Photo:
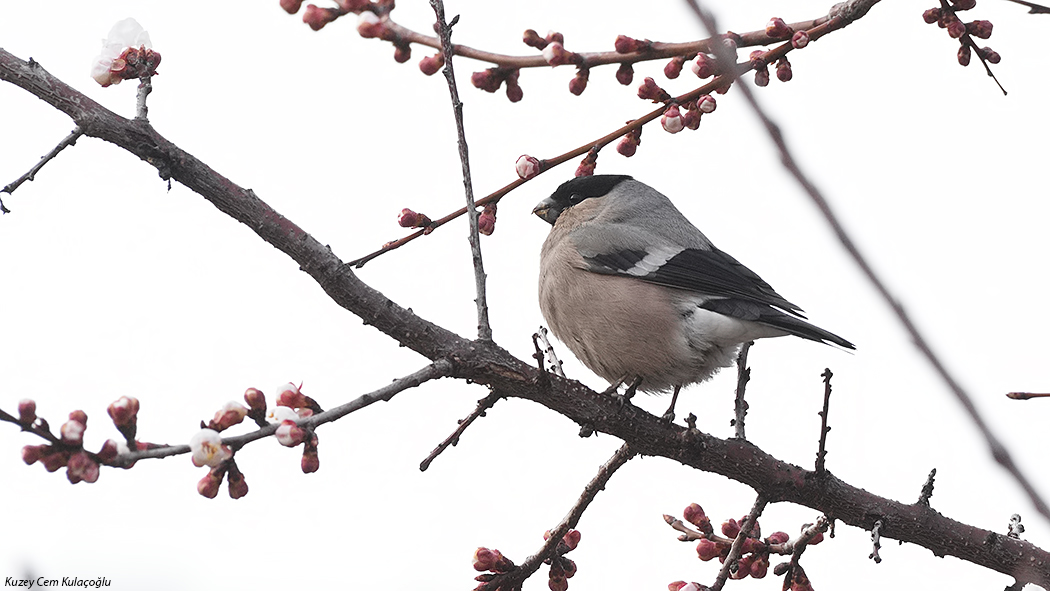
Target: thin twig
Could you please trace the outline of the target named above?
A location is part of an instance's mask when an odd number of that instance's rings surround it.
[[[581,495],[568,513],[556,527],[550,530],[549,537],[539,551],[526,559],[523,563],[512,571],[496,577],[492,580],[477,587],[478,591],[501,589],[520,589],[522,582],[534,573],[551,554],[568,531],[576,527],[584,512],[597,495],[605,486],[613,474],[637,453],[625,443],[614,454],[599,470],[595,477],[585,486]]]
[[[446,23],[443,0],[429,0],[437,19],[437,29],[441,39],[445,59],[443,72],[449,89],[457,130],[458,147],[461,164],[469,224],[469,237],[476,284],[476,301],[478,320],[478,338],[483,341],[492,341],[492,333],[489,321],[485,283],[486,279],[483,263],[479,237],[478,216],[473,191],[469,161],[468,147],[465,136],[463,114],[463,104],[460,99],[453,69],[453,46],[451,40],[452,27],[458,20],[458,16],[454,17],[452,23]]]
[[[751,533],[758,518],[762,513],[768,501],[764,494],[758,493],[751,512],[740,526],[740,530],[733,542],[728,555],[714,582],[710,587],[711,591],[720,591],[723,587],[730,574],[731,569],[735,568],[742,554],[744,543]]]
[[[12,194],[22,184],[27,181],[33,181],[36,173],[40,171],[49,161],[53,159],[64,149],[69,146],[75,145],[76,141],[83,133],[80,127],[76,126],[72,132],[62,140],[35,165],[26,173],[14,181],[3,188],[0,193]],[[5,208],[0,200],[0,212],[5,213],[9,213],[9,209]]]
[[[870,535],[873,545],[873,549],[868,558],[871,559],[877,564],[881,563],[882,559],[879,553],[881,546],[881,529],[883,526],[883,521],[880,519],[875,522]]]
[[[486,411],[494,406],[494,404],[504,396],[494,392],[479,401],[474,411],[464,419],[460,420],[456,429],[429,454],[420,464],[420,471],[425,471],[434,460],[449,447],[457,445],[460,437],[465,430],[478,418],[485,415]]]
[[[930,506],[930,500],[934,491],[935,478],[937,470],[934,467],[929,474],[927,479],[922,488],[919,499],[917,500],[917,504],[928,506]]]
[[[1009,398],[1019,400],[1025,400],[1033,398],[1037,398],[1050,397],[1050,393],[1039,393],[1017,392],[1010,392],[1005,395]]]
[[[148,116],[147,97],[152,91],[151,76],[145,76],[140,78],[140,82],[137,88],[136,99],[136,115],[135,119],[144,123],[148,123]]]
[[[828,424],[828,418],[830,397],[832,390],[831,383],[831,379],[833,375],[830,369],[826,368],[821,375],[824,379],[825,390],[824,395],[823,408],[818,414],[821,418],[821,429],[815,466],[815,470],[818,474],[825,472],[826,442],[827,433],[831,430]]]
[[[562,363],[558,358],[554,349],[547,336],[549,332],[547,328],[541,326],[537,334],[540,341],[543,345],[546,357],[550,362],[550,371],[561,377],[566,377]]]
[[[738,372],[735,396],[735,417],[733,421],[733,426],[735,426],[735,437],[742,440],[746,439],[745,434],[745,417],[748,409],[748,405],[744,398],[745,395],[746,385],[750,379],[750,368],[747,367],[747,359],[749,350],[755,341],[750,341],[743,344],[737,356],[737,368]]]
[[[314,429],[323,424],[337,420],[351,413],[364,408],[376,402],[390,400],[397,394],[407,389],[418,386],[427,381],[449,375],[452,369],[451,363],[446,360],[439,360],[413,373],[394,381],[388,385],[324,412],[296,421],[301,428]],[[141,459],[160,458],[190,453],[189,445],[172,445],[118,455],[110,464],[116,466],[129,465]],[[279,425],[273,424],[249,433],[237,436],[223,438],[222,443],[237,450],[246,444],[272,435]]]
[[[1039,513],[1050,521],[1050,507],[1036,490],[1034,485],[1015,463],[1005,447],[994,434],[976,408],[970,395],[947,369],[941,360],[932,350],[926,339],[905,311],[903,307],[870,265],[833,211],[826,198],[802,170],[789,149],[779,128],[760,107],[746,84],[738,84],[740,89],[779,151],[782,163],[817,206],[843,246],[883,299],[891,308],[919,350],[959,401],[983,435],[995,461],[1005,468],[1023,489]],[[695,0],[687,0],[696,10],[710,32],[718,31],[711,15],[700,9]]]

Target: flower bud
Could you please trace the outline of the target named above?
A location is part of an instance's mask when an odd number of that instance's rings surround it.
[[[230,401],[225,404],[222,409],[216,412],[213,418],[209,424],[209,428],[220,432],[234,425],[241,423],[250,410],[239,403],[234,401]]]
[[[722,523],[721,530],[724,535],[729,538],[735,538],[739,533],[741,529],[740,524],[734,519],[730,519]]]
[[[234,466],[229,471],[227,476],[229,496],[233,499],[238,499],[244,497],[248,492],[248,486],[242,472]]]
[[[439,52],[432,56],[424,57],[419,63],[419,67],[422,73],[428,76],[432,75],[439,71],[444,66],[444,57],[443,53]]]
[[[771,544],[782,544],[787,542],[790,538],[788,534],[781,531],[777,531],[769,536],[768,541]]]
[[[697,100],[697,107],[700,112],[707,114],[715,111],[717,104],[715,98],[706,94],[700,96]]]
[[[950,37],[957,39],[966,33],[966,27],[960,20],[955,19],[945,24],[947,31]]]
[[[515,164],[515,169],[519,178],[527,180],[532,178],[539,174],[542,170],[542,165],[538,159],[529,155],[522,154],[517,160]]]
[[[541,50],[545,48],[548,43],[547,40],[542,37],[533,29],[527,29],[523,34],[523,42],[527,45]]]
[[[224,470],[211,469],[207,475],[198,482],[197,488],[199,495],[212,499],[216,497],[219,491],[221,484]]]
[[[386,32],[386,25],[379,16],[373,12],[366,10],[360,13],[358,17],[357,30],[360,36],[364,38],[382,38]]]
[[[72,455],[67,462],[67,477],[72,484],[84,481],[90,483],[96,482],[99,476],[99,464],[88,456],[87,452],[81,451]]]
[[[496,205],[493,203],[489,203],[484,208],[478,219],[478,228],[480,234],[487,235],[492,235],[496,221]]]
[[[661,118],[661,124],[664,130],[670,133],[674,134],[683,130],[685,126],[679,109],[678,105],[672,104],[665,110],[663,115]]]
[[[396,44],[395,49],[394,58],[397,63],[405,63],[411,59],[411,45],[407,43],[402,44]]]
[[[137,421],[137,414],[140,404],[136,398],[132,397],[123,396],[116,401],[110,404],[107,408],[107,412],[113,421],[115,426],[120,427],[128,425],[135,425]]]
[[[953,8],[957,11],[963,11],[973,9],[976,5],[976,0],[955,0],[952,2]]]
[[[337,18],[338,14],[335,10],[322,8],[312,4],[307,5],[302,21],[309,26],[312,30],[317,31],[321,30],[325,25]]]
[[[622,85],[629,85],[633,82],[634,72],[633,65],[628,63],[623,63],[618,68],[615,76],[617,81]]]
[[[624,54],[643,51],[651,47],[652,42],[647,40],[639,40],[623,35],[619,35],[616,39],[614,45],[616,53]]]
[[[27,465],[31,465],[42,459],[50,449],[51,445],[27,445],[22,448],[22,459]]]
[[[932,24],[938,22],[942,16],[942,12],[940,8],[932,8],[925,11],[922,16],[924,21],[928,24]]]
[[[574,177],[593,176],[596,165],[597,155],[597,151],[592,148],[578,166],[575,172]]]
[[[755,71],[755,82],[756,86],[763,87],[767,86],[769,84],[770,78],[769,72],[767,68],[763,68]]]
[[[581,68],[577,70],[576,75],[570,80],[569,87],[570,92],[578,97],[586,88],[589,76],[589,69],[585,68]]]
[[[265,396],[261,391],[255,388],[248,388],[244,394],[244,399],[251,411],[261,412],[265,413],[267,407],[266,403]]]
[[[304,452],[301,461],[301,469],[304,474],[309,474],[318,471],[319,467],[319,457],[316,443],[305,446]],[[316,441],[316,436],[313,440]]]
[[[502,84],[503,79],[498,68],[492,68],[477,72],[472,73],[471,78],[472,85],[481,90],[491,93],[498,91]]]
[[[769,562],[768,555],[763,555],[751,561],[750,570],[750,574],[753,578],[758,579],[764,578],[768,572]]]
[[[784,57],[777,61],[776,72],[778,79],[782,82],[786,82],[792,80],[792,70],[789,61]]]
[[[715,542],[706,538],[699,540],[696,550],[700,559],[701,560],[706,562],[711,560],[719,555],[721,551],[721,546]]]
[[[83,442],[83,436],[86,426],[84,423],[74,419],[70,419],[60,427],[60,433],[62,442],[71,446],[80,446]]]
[[[618,143],[616,148],[618,153],[626,157],[632,157],[636,152],[638,143],[633,141],[630,135],[629,135],[622,138]]]
[[[982,39],[987,39],[991,36],[993,27],[992,23],[987,20],[977,20],[966,24],[966,32],[975,37]]]
[[[430,226],[432,222],[426,215],[417,213],[408,208],[404,208],[398,216],[398,222],[399,226],[407,228],[413,228],[426,227]],[[292,406],[289,404],[283,404],[278,398],[278,405],[285,406]]]
[[[35,401],[30,399],[23,399],[18,404],[19,423],[24,426],[29,426],[37,419]]]
[[[702,79],[705,79],[717,74],[717,62],[711,57],[703,53],[699,53],[695,59],[691,63],[691,69],[695,75]]]
[[[983,56],[989,63],[996,64],[1000,63],[1001,59],[1000,55],[989,47],[985,47],[979,50],[979,55]]]
[[[549,31],[545,39],[548,44],[556,42],[560,44],[564,45],[564,36],[559,32]]]
[[[553,67],[573,63],[578,59],[576,54],[565,49],[561,42],[554,41],[548,44],[542,51],[542,55],[549,65]]]
[[[767,23],[765,31],[767,35],[773,39],[785,39],[791,36],[793,31],[789,25],[780,17],[774,17]]]
[[[794,49],[799,49],[803,48],[807,46],[810,40],[808,33],[803,30],[801,30],[794,33],[791,39],[791,44]]]
[[[478,547],[473,557],[473,566],[477,572],[483,572],[488,571],[497,572],[508,572],[514,568],[514,564],[501,554],[499,550]]]
[[[664,102],[671,98],[670,94],[656,84],[652,77],[646,77],[643,83],[638,90],[638,97],[644,100],[651,100],[654,102]]]
[[[971,55],[970,45],[963,44],[959,49],[957,53],[957,57],[959,64],[966,67],[970,63]]]
[[[295,447],[302,443],[306,436],[306,432],[293,421],[285,420],[278,427],[275,433],[276,440],[283,446],[290,447]]]
[[[289,14],[296,14],[299,10],[303,1],[304,0],[280,0],[279,5]]]
[[[581,537],[581,533],[577,530],[571,528],[563,537],[562,542],[567,546],[569,550],[574,550],[578,545],[580,541]]]

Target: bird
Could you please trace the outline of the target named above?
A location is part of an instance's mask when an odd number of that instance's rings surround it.
[[[626,401],[637,390],[650,393],[673,392],[671,406],[663,417],[671,422],[680,388],[707,380],[720,369],[732,365],[742,344],[756,339],[789,335],[853,350],[852,342],[807,322],[802,309],[785,299],[758,275],[717,247],[660,192],[628,175],[594,175],[575,178],[564,183],[534,208],[533,213],[553,226],[540,251],[539,306],[552,333],[591,371],[613,384],[608,391],[614,394],[620,385],[627,383]]]

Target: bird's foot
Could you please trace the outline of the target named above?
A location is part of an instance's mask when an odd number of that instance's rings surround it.
[[[604,392],[608,394],[618,401],[621,411],[628,405],[633,397],[636,393],[638,388],[642,381],[642,377],[636,377],[628,386],[622,395],[617,392],[619,386],[624,384],[623,378]]]

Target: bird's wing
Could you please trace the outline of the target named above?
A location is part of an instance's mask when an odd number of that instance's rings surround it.
[[[639,249],[623,250],[584,257],[587,270],[597,273],[632,276],[644,281],[669,287],[693,291],[713,299],[738,299],[755,304],[775,307],[802,318],[801,309],[778,294],[755,273],[729,255],[713,247],[709,249],[657,247],[644,250]]]

